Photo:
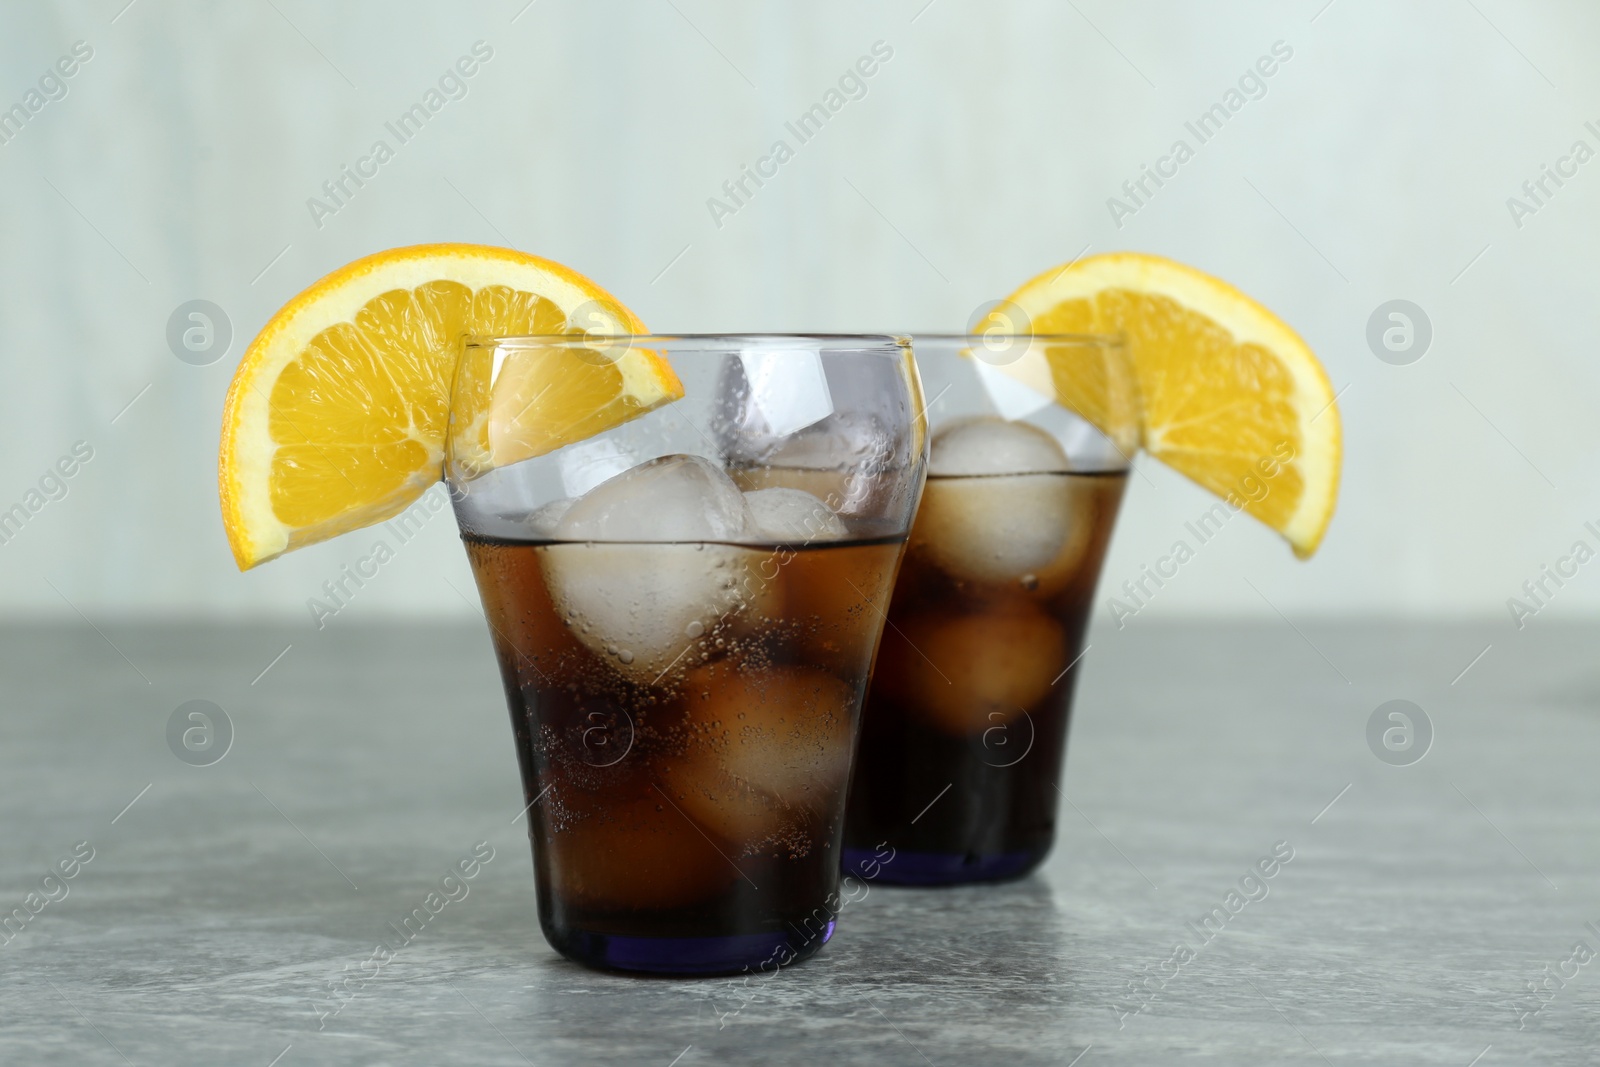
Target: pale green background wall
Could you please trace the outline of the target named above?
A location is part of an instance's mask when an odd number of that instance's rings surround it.
[[[428,240],[507,242],[569,263],[609,286],[659,330],[961,328],[972,308],[1086,247],[1158,250],[1227,277],[1280,311],[1321,354],[1342,397],[1347,444],[1343,502],[1320,557],[1302,566],[1272,534],[1238,519],[1140,616],[1230,614],[1309,619],[1329,614],[1477,615],[1513,634],[1504,600],[1600,520],[1596,267],[1600,161],[1591,162],[1519,230],[1505,199],[1600,123],[1600,7],[1571,2],[1318,0],[1226,4],[924,0],[806,4],[665,0],[404,4],[95,2],[0,9],[0,107],[11,104],[80,39],[94,56],[0,154],[0,510],[14,502],[78,439],[92,443],[94,460],[0,552],[0,605],[9,614],[87,615],[276,613],[307,622],[305,598],[368,547],[360,534],[238,576],[216,513],[214,454],[221,399],[241,347],[276,306],[323,272],[375,248]],[[470,580],[448,516],[442,515],[337,619],[469,614]],[[1105,202],[1279,40],[1294,50],[1267,88],[1119,231]],[[880,39],[894,58],[749,204],[717,228],[705,202]],[[481,38],[494,57],[345,208],[316,227],[305,202]],[[1160,554],[1209,500],[1174,475],[1142,463],[1106,575],[1113,587]],[[180,363],[164,342],[168,314],[192,297],[220,303],[237,332],[227,358],[204,368]],[[1380,363],[1364,340],[1369,313],[1391,297],[1417,301],[1433,321],[1432,349],[1410,367]],[[1531,625],[1600,608],[1600,562],[1582,570]]]

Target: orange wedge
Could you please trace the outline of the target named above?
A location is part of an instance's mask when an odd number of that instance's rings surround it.
[[[642,322],[597,285],[560,264],[513,250],[464,244],[436,244],[389,250],[355,261],[315,283],[277,312],[245,351],[227,394],[219,456],[219,483],[225,529],[239,568],[247,569],[287,551],[382,521],[402,511],[441,477],[452,384],[462,335],[496,336],[567,333],[645,333]],[[652,353],[629,349],[616,360],[569,358],[556,369],[544,363],[541,383],[517,409],[519,460],[578,441],[683,396],[682,386],[665,361]]]
[[[1300,558],[1310,557],[1323,538],[1336,504],[1341,464],[1341,423],[1328,375],[1310,349],[1291,328],[1257,302],[1226,283],[1170,259],[1137,253],[1114,253],[1089,257],[1038,275],[990,315],[999,324],[1020,318],[1035,333],[1121,333],[1126,339],[1135,384],[1140,444],[1154,457],[1284,535]],[[1051,360],[1049,346],[1035,345],[1018,361],[998,368],[1078,412],[1117,439],[1122,421],[1103,369],[1081,360]]]

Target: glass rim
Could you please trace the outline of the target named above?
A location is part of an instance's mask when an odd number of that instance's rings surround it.
[[[1027,331],[1015,332],[998,330],[986,332],[951,333],[947,332],[917,333],[912,331],[907,335],[912,344],[931,342],[958,345],[982,345],[985,341],[1004,340],[1026,341],[1055,345],[1076,345],[1086,347],[1126,347],[1126,335],[1122,333],[1043,333]]]
[[[615,333],[591,331],[582,333],[501,335],[463,335],[461,343],[469,345],[501,345],[513,347],[547,347],[554,346],[591,347],[597,345],[638,345],[652,347],[688,344],[712,350],[736,350],[753,346],[790,345],[808,345],[812,347],[841,347],[903,349],[911,343],[912,337],[906,334],[872,333],[853,334],[847,333]]]

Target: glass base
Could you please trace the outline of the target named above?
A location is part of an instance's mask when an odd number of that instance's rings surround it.
[[[708,937],[663,938],[629,937],[570,930],[558,936],[546,929],[545,934],[552,947],[572,961],[601,970],[669,976],[714,976],[770,969],[795,963],[814,955],[832,936],[836,923],[830,920],[820,934],[802,943],[784,932]]]
[[[967,853],[897,852],[891,862],[883,862],[876,851],[847,847],[843,851],[843,868],[846,873],[865,880],[897,885],[920,886],[953,885],[966,883],[1008,880],[1023,877],[1044,860],[1044,852],[1025,851],[984,855]],[[876,867],[876,877],[870,877],[866,872]]]

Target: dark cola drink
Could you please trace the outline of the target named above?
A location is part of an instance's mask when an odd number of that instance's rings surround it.
[[[654,461],[630,472],[571,506],[549,536],[518,540],[465,538],[502,669],[525,789],[543,932],[557,951],[588,965],[625,970],[707,974],[779,966],[810,956],[830,937],[838,908],[844,805],[861,703],[903,539],[846,526],[818,496],[787,488],[742,492],[710,463],[681,455]],[[749,529],[737,542],[711,536],[655,543],[587,539],[586,514],[615,517],[606,493],[633,503],[660,491],[660,506],[642,510],[659,527],[684,497],[715,520],[721,507]]]
[[[866,707],[846,830],[846,870],[862,874],[886,844],[897,856],[880,874],[886,882],[934,884],[1018,877],[1038,865],[1052,846],[1076,668],[1094,590],[1124,490],[1127,470],[1073,471],[1059,445],[1040,429],[995,418],[976,418],[947,426],[934,436],[930,473],[895,590]]]

